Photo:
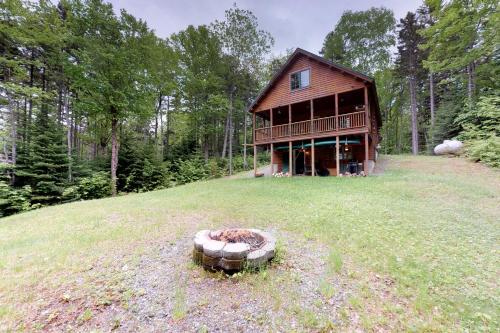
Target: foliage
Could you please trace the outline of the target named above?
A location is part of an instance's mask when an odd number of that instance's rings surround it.
[[[32,193],[31,188],[28,184],[22,188],[18,189],[14,189],[7,184],[3,181],[0,181],[0,217],[8,215],[19,212],[27,211],[33,208],[38,207],[31,204],[31,197]]]
[[[61,198],[67,178],[67,168],[68,162],[66,150],[63,144],[63,133],[60,127],[46,114],[40,113],[34,124],[33,139],[25,148],[19,158],[16,174],[18,179],[18,183],[24,185],[30,185],[33,190],[31,200],[35,203],[46,205],[57,203]]]
[[[210,173],[210,169],[203,159],[198,157],[184,160],[177,161],[176,166],[176,181],[180,184],[184,184],[201,180],[209,178]]]
[[[490,166],[500,168],[500,94],[492,94],[494,95],[481,96],[475,108],[467,108],[461,112],[455,120],[456,124],[460,125],[463,129],[458,137],[466,142],[466,154],[472,159],[476,161],[481,161]]]
[[[410,132],[410,120],[409,113],[404,111],[407,109],[407,100],[408,92],[402,78],[398,76],[395,69],[392,67],[376,73],[375,78],[377,85],[379,102],[382,119],[382,125],[380,131],[383,138],[382,145],[382,152],[386,154],[396,154],[407,153],[411,151]]]
[[[91,172],[110,171],[113,195],[116,191],[140,192],[166,187],[173,183],[184,183],[192,179],[219,177],[226,174],[233,164],[237,170],[248,161],[235,157],[235,163],[227,163],[226,153],[230,160],[243,152],[241,142],[247,143],[251,135],[246,109],[263,83],[265,62],[273,42],[269,33],[260,29],[257,18],[252,12],[233,6],[226,13],[224,19],[205,26],[190,26],[168,38],[160,38],[142,21],[123,10],[115,11],[112,5],[102,0],[75,0],[63,1],[56,5],[49,1],[32,2],[8,0],[0,2],[0,140],[2,146],[1,159],[13,167],[1,171],[1,177],[16,191],[29,184],[32,189],[32,204],[48,205],[89,196],[81,193],[84,179],[92,183],[97,180],[90,176]],[[181,180],[176,180],[178,159],[188,162],[181,164]],[[199,168],[199,157],[208,167]]]
[[[455,120],[455,123],[461,126],[462,130],[459,136],[460,140],[476,140],[487,139],[492,136],[500,136],[500,91],[496,94],[488,95],[480,97],[478,102],[474,108],[467,108],[461,112]]]
[[[390,49],[395,43],[394,31],[395,19],[392,10],[383,7],[379,8],[373,7],[365,11],[345,11],[336,25],[334,30],[327,34],[320,53],[326,58],[332,61],[367,74],[372,74],[389,66],[391,58],[390,53]]]
[[[422,48],[429,50],[429,58],[423,63],[426,67],[436,72],[446,70],[461,69],[483,57],[488,57],[493,53],[494,49],[498,47],[499,37],[497,33],[499,21],[499,14],[497,10],[498,2],[493,0],[470,1],[466,0],[454,0],[447,2],[428,0],[427,3],[436,22],[422,31],[422,35],[426,37],[426,41],[422,44]]]
[[[9,186],[9,191],[29,200],[30,206],[49,205],[81,197],[80,185],[86,187],[105,178],[93,179],[92,175],[99,172],[109,173],[112,191],[142,192],[196,180],[214,178],[248,169],[247,146],[251,137],[247,108],[257,96],[259,90],[285,61],[291,50],[282,55],[269,55],[275,39],[261,28],[257,18],[251,11],[233,6],[226,11],[223,19],[201,26],[189,26],[167,38],[160,38],[141,20],[124,11],[117,11],[104,0],[71,0],[59,2],[7,0],[0,3],[0,158],[9,165],[0,171],[2,181]],[[498,29],[499,19],[496,3],[491,0],[469,1],[462,0],[442,1],[429,0],[421,7],[401,20],[398,32],[398,52],[394,62],[390,57],[395,41],[395,20],[390,9],[374,8],[364,11],[346,11],[325,40],[321,53],[327,58],[376,77],[383,122],[381,126],[382,146],[386,153],[407,153],[416,137],[411,137],[410,124],[416,125],[418,141],[429,150],[438,141],[460,135],[483,161],[491,159],[479,140],[495,140],[490,123],[496,115],[485,105],[497,102],[481,98],[495,94],[499,87]],[[433,75],[435,112],[431,114],[429,73]],[[32,193],[23,192],[28,185]],[[84,178],[91,184],[80,184]]]
[[[66,188],[63,194],[63,199],[67,201],[97,199],[106,197],[111,194],[110,182],[110,178],[108,172],[97,172],[91,176],[80,179],[76,185],[70,186]]]
[[[454,98],[448,98],[442,100],[439,106],[436,111],[436,121],[435,126],[432,133],[437,143],[457,136],[460,132],[460,127],[455,121],[460,113],[464,111],[464,103],[457,103]]]
[[[466,155],[472,160],[476,161],[476,162],[480,161],[489,166],[496,168],[500,168],[500,137],[496,135],[492,135],[485,139],[480,140],[474,139],[466,142]]]

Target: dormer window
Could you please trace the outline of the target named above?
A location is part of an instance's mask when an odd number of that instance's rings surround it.
[[[291,74],[290,77],[290,86],[292,91],[304,88],[309,86],[310,82],[310,71],[311,70],[308,69],[300,71]]]

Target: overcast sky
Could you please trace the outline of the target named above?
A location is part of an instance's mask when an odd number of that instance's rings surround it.
[[[223,19],[225,10],[231,7],[235,1],[240,8],[251,10],[257,17],[261,28],[270,32],[275,39],[274,53],[284,53],[286,49],[300,47],[317,54],[321,48],[324,38],[329,31],[333,30],[343,11],[348,10],[364,10],[373,6],[377,7],[383,6],[393,10],[397,21],[409,11],[414,11],[421,4],[422,0],[293,0],[188,0],[109,0],[116,9],[125,8],[128,12],[137,17],[144,19],[153,30],[161,37],[165,37],[184,29],[190,24],[195,25],[208,24],[217,19]]]

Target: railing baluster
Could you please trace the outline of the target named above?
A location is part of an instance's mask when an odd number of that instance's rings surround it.
[[[365,111],[361,111],[342,115],[320,118],[287,124],[278,125],[271,127],[266,127],[255,129],[255,141],[263,141],[282,138],[287,136],[290,137],[318,133],[363,127],[366,126]]]

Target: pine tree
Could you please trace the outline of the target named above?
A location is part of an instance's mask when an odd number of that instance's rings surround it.
[[[398,54],[396,62],[398,74],[408,82],[408,88],[410,99],[412,138],[412,152],[415,156],[419,151],[419,138],[418,95],[421,94],[423,83],[427,77],[422,65],[425,55],[423,51],[419,49],[419,45],[423,43],[423,37],[417,32],[424,27],[418,20],[415,13],[409,12],[403,20],[402,18],[397,26],[399,28],[398,35]]]
[[[32,129],[33,139],[27,150],[30,154],[24,155],[20,162],[18,174],[20,181],[20,185],[30,185],[32,189],[32,204],[48,205],[57,203],[61,198],[67,178],[67,155],[63,131],[60,125],[46,113],[41,112],[37,117]]]

